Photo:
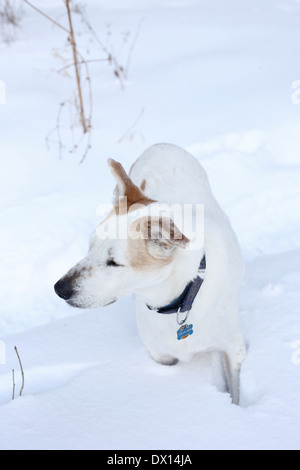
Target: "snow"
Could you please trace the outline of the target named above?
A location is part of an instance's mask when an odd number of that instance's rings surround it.
[[[107,63],[91,64],[94,112],[92,148],[83,165],[79,165],[80,152],[59,157],[55,145],[47,152],[44,137],[55,125],[59,103],[69,96],[72,83],[55,71],[63,66],[55,53],[65,54],[66,35],[28,8],[14,42],[9,45],[0,42],[1,63],[0,78],[6,85],[6,104],[0,106],[1,171],[0,210],[0,354],[6,348],[6,363],[0,360],[0,449],[300,449],[299,291],[300,279],[300,107],[293,103],[293,83],[299,79],[298,54],[300,39],[300,2],[296,0],[130,0],[89,0],[87,11],[98,35],[106,42],[107,23],[111,25],[110,41],[117,51],[122,45],[122,32],[129,30],[134,36],[140,23],[140,31],[132,54],[128,80],[123,91]],[[207,171],[215,195],[231,219],[240,241],[246,261],[246,275],[241,294],[241,325],[247,341],[248,353],[242,372],[242,407],[231,406],[229,395],[218,392],[212,381],[208,358],[198,356],[189,364],[166,367],[154,363],[148,356],[139,338],[136,325],[134,299],[129,297],[112,306],[94,311],[72,310],[54,295],[53,286],[60,276],[86,253],[90,233],[97,222],[97,206],[110,201],[114,183],[105,160],[111,156],[121,161],[127,169],[146,147],[162,140],[183,146],[197,156]],[[62,2],[36,0],[35,4],[60,21],[64,21]],[[25,374],[25,387],[22,397],[18,396],[21,385],[21,374],[14,346],[18,347]],[[12,368],[15,372],[15,400],[12,400]],[[79,40],[88,45],[88,35],[82,34]],[[80,19],[76,18],[77,29],[82,30]],[[92,53],[102,53],[91,45]],[[130,133],[125,132],[137,121]]]

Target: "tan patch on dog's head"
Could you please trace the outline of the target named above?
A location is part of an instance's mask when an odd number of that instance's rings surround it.
[[[112,173],[115,178],[117,182],[117,186],[115,192],[115,209],[117,214],[122,214],[130,212],[130,208],[134,205],[146,206],[156,201],[150,199],[146,197],[140,188],[134,184],[130,177],[128,176],[123,167],[120,163],[112,159],[108,159],[108,164]]]

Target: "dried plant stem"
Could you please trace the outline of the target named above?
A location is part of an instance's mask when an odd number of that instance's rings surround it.
[[[63,26],[52,18],[46,14],[45,13],[30,2],[27,0],[23,0],[25,3],[36,11],[54,24],[64,31],[69,34],[70,33],[68,29]]]
[[[108,62],[113,64],[114,66],[114,73],[117,78],[118,78],[121,88],[123,89],[125,88],[124,79],[123,81],[124,75],[124,70],[123,68],[119,63],[116,57],[104,44],[99,38],[91,24],[87,18],[87,16],[82,15],[82,18],[89,31],[90,31],[95,40],[107,56],[107,58]]]
[[[84,109],[82,94],[80,78],[78,64],[77,52],[74,32],[73,27],[71,14],[70,7],[69,2],[70,4],[70,0],[66,0],[66,6],[68,14],[68,18],[70,31],[69,30],[70,35],[70,39],[73,51],[74,65],[76,77],[78,92],[80,107],[80,111],[82,124],[83,128],[83,132],[86,133],[88,129],[87,127]]]
[[[77,64],[80,65],[85,65],[89,63],[104,62],[108,62],[108,59],[92,59],[88,60],[85,60],[77,61]],[[72,67],[74,67],[74,63],[70,63],[58,70],[56,71],[59,73],[60,73]]]
[[[24,389],[24,373],[20,357],[18,351],[17,347],[15,345],[15,348],[14,348],[17,355],[20,366],[22,378],[22,385],[20,390],[20,394],[19,394],[21,397]]]
[[[61,127],[60,122],[62,110],[65,105],[68,101],[65,101],[60,104],[57,116],[56,124],[55,128],[50,131],[47,135],[45,141],[46,139],[46,144],[49,151],[50,147],[50,137],[55,131],[57,135],[58,139],[56,143],[58,144],[59,152],[59,156],[60,160],[62,158],[63,146],[61,135]]]
[[[72,134],[73,147],[70,153],[77,149],[87,134],[87,145],[83,156],[80,163],[84,161],[87,154],[91,147],[91,134],[92,104],[92,95],[91,80],[88,67],[88,62],[93,62],[93,60],[86,61],[78,49],[76,44],[72,18],[71,5],[71,0],[64,0],[68,18],[68,23],[69,29],[65,27],[38,8],[27,0],[22,0],[28,5],[52,23],[68,34],[68,40],[72,48],[73,62],[62,68],[59,72],[66,71],[69,67],[73,67],[76,85],[76,91],[74,101],[66,100],[60,104],[55,128],[50,131],[46,137],[46,144],[49,149],[50,139],[53,133],[56,133],[58,141],[52,141],[58,144],[59,152],[59,156],[61,159],[64,147],[62,139],[62,129],[66,128],[62,124],[62,114],[64,109],[69,105],[69,110],[71,114],[70,121],[72,120],[70,129]],[[82,79],[80,75],[81,69],[83,65],[86,80],[88,84],[89,97],[90,103],[88,117],[85,113],[85,108],[82,84]],[[77,144],[74,138],[74,134],[75,120],[78,116],[82,131],[82,135]],[[100,58],[94,61],[102,61]]]
[[[14,372],[14,368],[12,371],[12,375],[13,389],[12,396],[12,400],[14,400],[15,396],[15,381]]]

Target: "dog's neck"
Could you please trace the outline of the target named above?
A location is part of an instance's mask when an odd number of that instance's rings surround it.
[[[137,294],[141,296],[144,302],[154,308],[159,308],[170,303],[180,296],[189,282],[193,280],[197,275],[201,259],[202,259],[205,251],[200,251],[178,250],[178,252],[174,258],[169,276],[160,283],[143,289],[138,291]]]

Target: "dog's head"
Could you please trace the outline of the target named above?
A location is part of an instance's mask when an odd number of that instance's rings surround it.
[[[87,256],[77,264],[54,285],[55,292],[71,306],[82,308],[95,308],[108,305],[114,302],[124,295],[141,290],[159,283],[168,277],[172,268],[172,263],[176,250],[186,248],[189,242],[188,238],[179,230],[170,217],[160,215],[154,216],[150,214],[149,208],[156,203],[145,196],[142,190],[136,186],[126,173],[121,164],[109,158],[109,166],[117,182],[115,193],[116,198],[114,210],[101,222],[92,236]]]

